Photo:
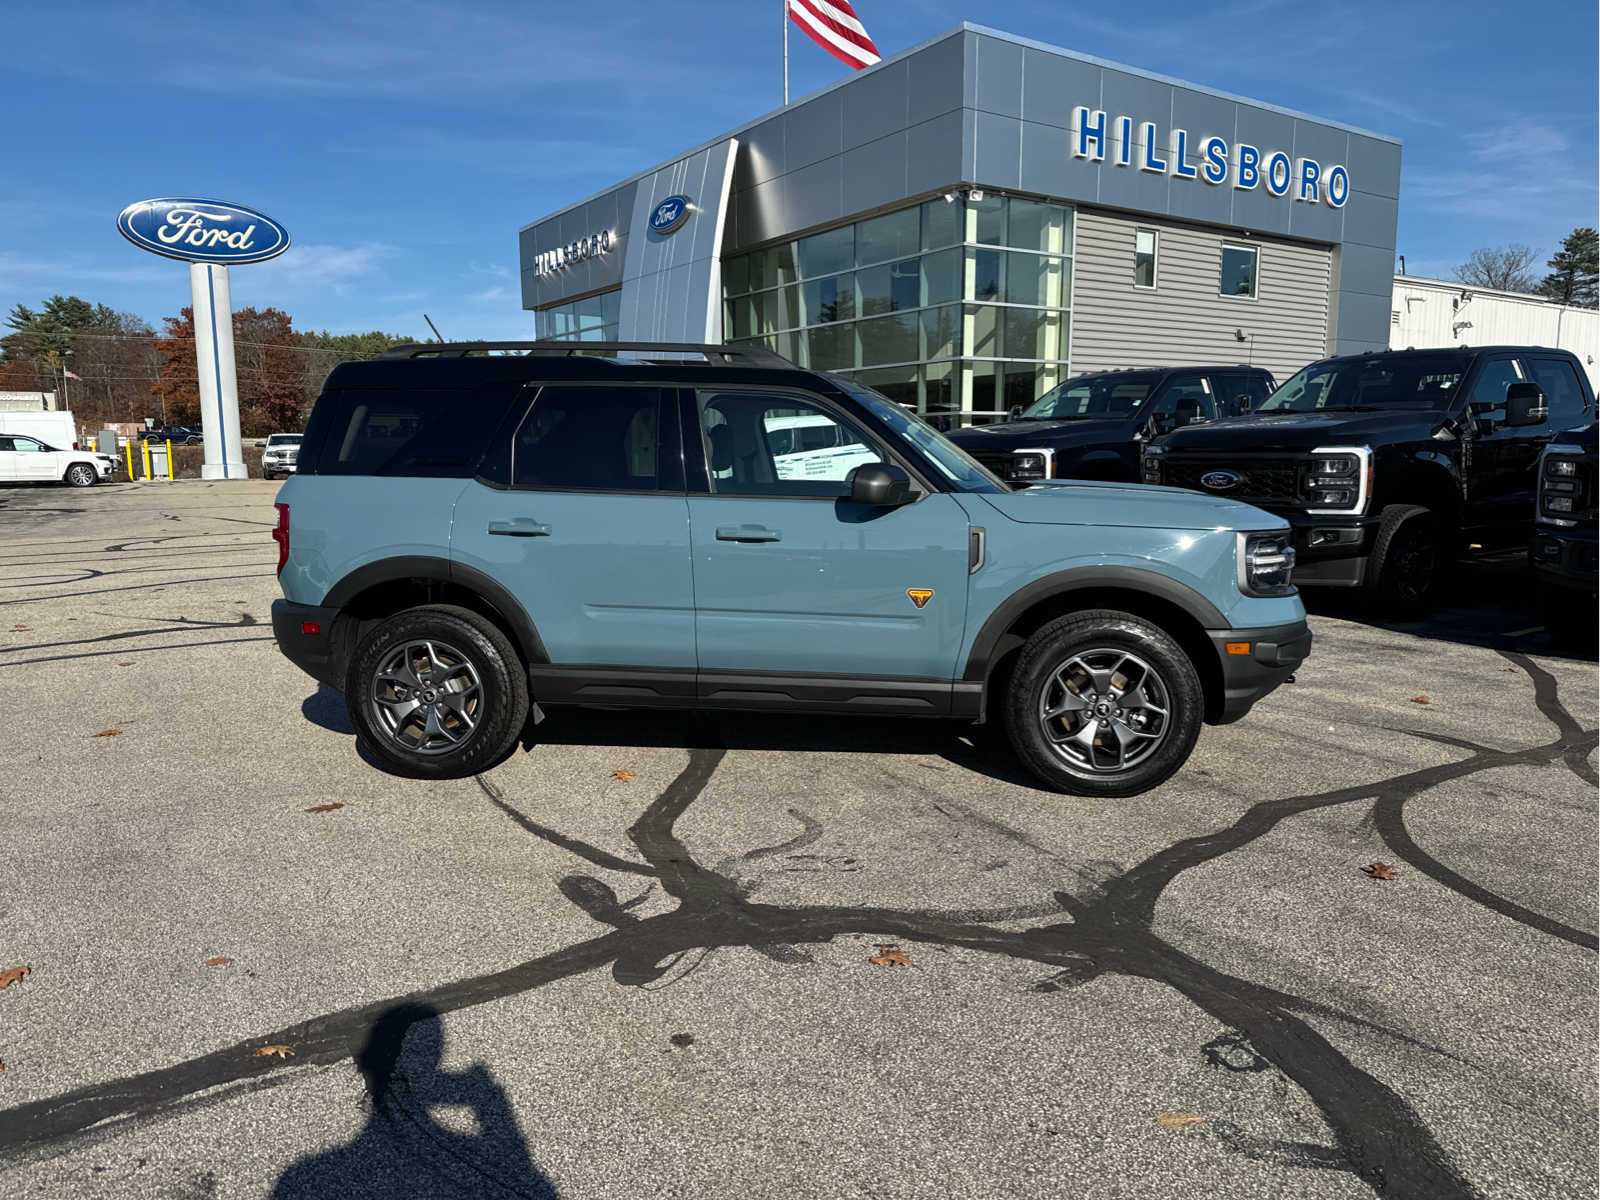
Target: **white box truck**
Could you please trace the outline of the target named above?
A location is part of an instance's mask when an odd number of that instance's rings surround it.
[[[0,412],[0,484],[31,482],[64,482],[77,487],[86,487],[110,478],[114,470],[114,457],[79,449],[75,422],[71,413],[63,411],[33,411],[29,412]]]

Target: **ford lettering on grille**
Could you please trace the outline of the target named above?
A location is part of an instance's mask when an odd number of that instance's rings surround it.
[[[1229,490],[1237,486],[1241,478],[1233,472],[1225,471],[1210,471],[1201,476],[1200,481],[1201,485],[1208,489],[1215,490]]]

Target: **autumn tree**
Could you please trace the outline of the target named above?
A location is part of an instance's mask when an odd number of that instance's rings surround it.
[[[0,339],[0,372],[7,380],[22,381],[22,390],[52,390],[63,396],[85,426],[140,419],[149,407],[147,387],[154,374],[150,353],[154,331],[139,317],[72,296],[55,295],[38,310],[15,304],[5,323],[13,331]]]
[[[1532,248],[1520,243],[1497,248],[1479,248],[1472,253],[1467,262],[1456,268],[1456,278],[1468,284],[1496,290],[1527,293],[1534,291],[1536,282],[1531,269],[1538,255]]]
[[[418,339],[375,330],[370,332],[349,334],[333,334],[327,331],[298,333],[297,339],[304,352],[306,395],[313,401],[320,392],[327,375],[341,361],[365,361],[394,346],[414,343]]]
[[[1561,248],[1548,261],[1549,272],[1539,287],[1543,294],[1560,303],[1593,308],[1597,306],[1597,285],[1600,281],[1600,232],[1590,227],[1579,227],[1566,237]]]
[[[165,333],[155,341],[154,348],[158,366],[156,379],[150,386],[150,392],[161,404],[161,424],[193,425],[200,421],[200,403],[192,307],[185,306],[177,317],[164,317]]]
[[[234,350],[241,433],[251,436],[300,428],[308,402],[305,380],[305,357],[288,314],[274,308],[259,309],[244,308],[232,313]],[[150,390],[162,403],[164,422],[172,424],[193,424],[205,421],[199,393],[192,308],[184,307],[178,317],[165,317],[166,333],[154,343],[159,362],[159,376]]]

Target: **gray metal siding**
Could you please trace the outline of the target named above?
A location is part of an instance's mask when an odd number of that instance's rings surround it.
[[[1302,366],[1326,354],[1332,249],[1259,237],[1243,238],[1223,231],[1079,208],[1076,223],[1071,358],[1073,372],[1148,366],[1250,362],[1268,368],[1281,383]],[[1256,300],[1218,296],[1222,243],[1250,244],[1259,248]],[[1158,230],[1157,287],[1153,290],[1133,287],[1134,235],[1140,227]],[[1241,328],[1250,340],[1241,342],[1234,333]]]

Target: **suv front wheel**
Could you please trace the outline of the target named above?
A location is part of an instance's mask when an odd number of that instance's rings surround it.
[[[530,707],[527,678],[521,662],[506,636],[492,623],[469,609],[441,605],[407,609],[387,619],[362,640],[350,662],[344,692],[348,714],[362,744],[396,773],[414,778],[464,778],[493,766],[515,745]]]
[[[1111,797],[1132,796],[1158,786],[1181,767],[1194,747],[1202,720],[1205,695],[1192,661],[1167,633],[1143,618],[1113,610],[1093,610],[1058,618],[1036,631],[1023,646],[1003,706],[1011,743],[1027,769],[1052,788],[1078,794]]]

